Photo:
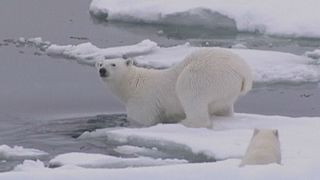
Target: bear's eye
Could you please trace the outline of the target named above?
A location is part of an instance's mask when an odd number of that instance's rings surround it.
[[[113,64],[110,65],[113,67],[115,67],[117,65],[113,63]]]
[[[102,67],[104,65],[101,63],[100,62],[99,67]]]

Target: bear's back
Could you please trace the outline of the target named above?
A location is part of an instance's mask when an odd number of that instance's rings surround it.
[[[211,65],[215,66],[218,68],[222,66],[228,66],[230,67],[239,73],[245,75],[243,76],[248,76],[252,75],[247,73],[251,71],[248,66],[242,58],[235,54],[230,51],[219,48],[203,48],[193,52],[189,55],[180,63],[174,67],[178,72],[182,72],[185,67],[191,64],[196,64],[206,67],[204,66]]]

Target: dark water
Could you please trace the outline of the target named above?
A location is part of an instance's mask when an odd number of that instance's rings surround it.
[[[94,69],[60,59],[53,59],[45,55],[40,51],[31,47],[15,47],[9,40],[21,37],[39,37],[57,44],[76,44],[89,41],[100,47],[106,47],[133,44],[148,38],[163,46],[169,46],[183,43],[188,41],[195,45],[204,46],[217,46],[228,47],[236,43],[244,43],[250,48],[275,50],[301,54],[307,50],[312,50],[320,45],[320,40],[280,38],[264,36],[257,34],[217,33],[212,31],[181,27],[156,25],[130,24],[115,22],[102,22],[90,16],[88,10],[90,0],[0,0],[0,129],[0,144],[19,145],[29,148],[36,148],[51,154],[41,160],[46,161],[57,154],[69,152],[94,152],[117,155],[107,144],[99,142],[85,142],[75,139],[82,132],[99,128],[127,126],[124,113],[124,106],[115,99],[100,81]],[[320,116],[320,96],[318,84],[302,84],[300,85],[269,85],[255,86],[254,90],[237,102],[235,110],[239,112],[295,116]],[[10,170],[14,165],[23,160],[12,160],[7,162],[0,162],[0,171]],[[163,32],[159,35],[159,29]]]

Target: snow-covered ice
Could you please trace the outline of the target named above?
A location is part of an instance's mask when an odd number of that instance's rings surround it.
[[[138,145],[144,147],[156,147],[165,152],[169,151],[175,153],[170,148],[175,147],[180,153],[189,151],[196,155],[200,153],[218,160],[234,158],[239,158],[243,156],[250,140],[254,128],[269,128],[278,129],[280,133],[280,142],[281,140],[283,163],[286,164],[291,163],[293,159],[301,159],[303,160],[311,158],[312,154],[320,151],[320,144],[317,139],[320,135],[320,132],[316,129],[320,128],[320,118],[295,118],[276,116],[267,116],[247,114],[237,114],[231,118],[218,118],[213,120],[215,130],[186,128],[184,126],[175,124],[171,125],[159,125],[148,128],[132,129],[133,128],[111,130],[109,129],[101,129],[90,133],[86,131],[79,139],[94,138],[99,138],[104,137],[110,141],[114,141],[121,145]]]
[[[9,147],[11,146],[5,145],[0,145],[0,160],[8,160],[15,159],[13,160],[22,159],[35,159],[44,156],[49,155],[45,152],[40,150],[30,148],[26,148],[19,146]]]
[[[146,0],[138,0],[133,3],[129,0],[92,0],[89,9],[92,14],[99,18],[104,18],[109,20],[140,23],[142,22],[147,23],[193,26],[199,26],[207,28],[220,28],[230,29],[234,28],[239,31],[250,32],[257,32],[280,36],[303,37],[320,37],[320,2],[316,0],[295,1],[285,0],[280,1],[276,0],[261,1],[257,0],[206,0],[188,1],[180,0],[166,1],[156,0],[152,1]]]
[[[154,147],[149,148],[143,147],[134,146],[126,145],[120,146],[122,145],[118,146],[114,149],[114,150],[119,153],[123,155],[129,155],[140,156],[144,156],[156,158],[160,158],[164,159],[172,157],[172,155],[162,152],[160,152],[158,148]]]
[[[197,163],[185,163],[181,164],[173,163],[168,163],[169,165],[160,166],[113,169],[105,169],[99,168],[93,169],[83,168],[83,163],[87,167],[110,163],[120,160],[115,157],[110,157],[106,155],[96,155],[80,153],[72,153],[60,155],[50,161],[66,165],[52,169],[45,167],[43,163],[39,161],[26,161],[21,165],[17,166],[13,172],[0,173],[0,179],[22,179],[26,180],[31,179],[40,179],[44,180],[53,179],[86,179],[89,177],[93,179],[182,179],[286,179],[292,180],[309,179],[314,180],[319,179],[318,168],[320,164],[320,144],[319,140],[320,134],[320,118],[311,118],[305,117],[295,118],[279,116],[268,116],[248,114],[237,114],[233,117],[223,117],[213,119],[215,125],[214,129],[199,129],[187,128],[177,124],[160,124],[152,127],[140,128],[134,128],[102,129],[91,132],[87,132],[82,135],[79,140],[101,140],[102,142],[113,141],[119,145],[118,150],[127,154],[140,152],[144,152],[148,149],[170,152],[176,151],[183,154],[186,151],[190,151],[195,154],[200,153],[214,157],[218,160],[217,162]],[[253,133],[253,128],[273,128],[278,129],[281,143],[282,165],[275,164],[240,167],[238,166]],[[123,158],[123,163],[129,163],[131,158]],[[138,162],[143,164],[144,160]]]
[[[98,60],[117,58],[125,56],[134,57],[138,65],[155,68],[167,68],[181,61],[189,54],[195,50],[206,47],[195,47],[187,43],[170,47],[160,47],[157,43],[147,39],[135,44],[131,45],[106,48],[99,48],[89,42],[76,45],[62,45],[52,44],[48,41],[44,41],[40,38],[29,38],[31,39],[19,38],[26,43],[31,43],[38,48],[42,49],[47,55],[74,60],[78,63],[93,66]],[[320,82],[320,68],[319,63],[315,61],[319,54],[318,50],[311,52],[307,52],[302,56],[282,52],[248,49],[243,49],[243,46],[238,45],[234,47],[236,48],[228,49],[242,57],[252,68],[254,75],[254,81],[260,83],[292,83],[315,82]]]
[[[88,42],[89,43],[85,43],[77,45],[67,45],[63,46],[54,44],[50,45],[46,51],[47,55],[52,56],[58,56],[66,58],[75,59],[80,63],[91,65],[95,64],[96,60],[107,59],[115,58],[124,56],[136,56],[150,53],[158,47],[156,43],[149,40],[145,40],[141,42],[131,46],[124,46],[109,48],[101,49]]]
[[[138,65],[146,67],[157,68],[167,68],[181,61],[192,52],[198,49],[207,47],[198,47],[192,46],[188,43],[169,47],[160,47],[157,43],[147,39],[135,44],[130,45],[106,48],[99,48],[89,42],[76,45],[62,45],[52,44],[48,41],[44,41],[39,37],[37,38],[20,38],[18,42],[22,41],[31,44],[44,51],[47,55],[57,57],[74,60],[81,64],[92,66],[98,61],[105,59],[119,58],[124,56],[136,58],[135,59]],[[318,62],[315,62],[315,58],[319,57],[319,50],[308,52],[301,56],[283,52],[261,50],[249,49],[245,49],[245,46],[241,44],[236,44],[233,48],[227,49],[242,57],[252,68],[254,75],[254,81],[260,83],[292,83],[315,82],[320,82],[320,67]]]
[[[231,46],[231,48],[236,49],[247,49],[249,48],[245,45],[240,43],[236,44],[235,44]]]
[[[188,164],[168,166],[152,167],[117,169],[84,169],[72,167],[67,168],[47,169],[42,168],[40,169],[29,169],[29,171],[15,173],[9,172],[0,174],[0,178],[8,180],[45,180],[68,179],[85,180],[89,178],[97,180],[114,179],[120,180],[129,179],[135,179],[139,180],[144,179],[162,180],[164,179],[185,180],[204,179],[202,180],[223,179],[231,179],[246,180],[250,179],[261,180],[279,179],[292,180],[302,180],[300,179],[317,180],[319,177],[317,164],[300,164],[293,166],[286,167],[278,165],[255,166],[242,168],[237,168],[238,160],[228,160],[222,162],[212,163],[192,164]]]
[[[92,168],[117,168],[149,166],[155,166],[186,163],[188,162],[186,160],[170,159],[155,159],[148,157],[125,158],[110,156],[108,155],[98,154],[80,153],[74,152],[72,153],[62,154],[57,156],[51,160],[50,159],[49,166],[52,167],[57,167],[65,165],[73,165],[81,167]]]
[[[305,56],[309,57],[313,59],[318,60],[320,59],[320,49],[316,49],[312,51],[309,51],[305,52]]]
[[[193,51],[203,47],[196,47],[192,46],[188,43],[170,47],[161,47],[151,40],[145,40],[141,42],[133,45],[105,48],[99,48],[89,43],[85,43],[77,45],[60,45],[52,44],[47,48],[46,53],[52,56],[56,56],[73,59],[82,64],[93,65],[97,60],[106,59],[121,57],[124,55],[135,58],[138,64],[151,67],[160,68],[166,68],[180,62],[189,54]],[[312,59],[305,56],[300,56],[289,53],[280,52],[249,49],[227,49],[241,56],[251,67],[254,73],[254,78],[255,82],[264,83],[277,83],[281,82],[290,83],[313,82],[320,82],[320,68]]]
[[[40,37],[28,38],[20,37],[17,41],[13,42],[19,45],[29,45],[34,46],[41,49],[42,50],[46,49],[50,44],[51,46],[51,42],[47,41],[45,41]]]
[[[14,169],[14,171],[27,171],[36,169],[38,170],[42,168],[45,168],[45,164],[42,161],[38,160],[24,160],[22,164],[17,165]]]

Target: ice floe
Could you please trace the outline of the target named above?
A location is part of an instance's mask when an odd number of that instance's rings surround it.
[[[17,165],[13,170],[14,171],[27,171],[36,169],[39,170],[43,168],[46,168],[44,163],[42,161],[38,160],[24,160],[22,164]]]
[[[309,57],[313,59],[318,60],[320,59],[320,49],[316,49],[312,51],[309,51],[305,52],[305,56]]]
[[[73,59],[76,59],[80,63],[91,65],[93,65],[97,60],[106,59],[116,58],[124,56],[137,56],[151,53],[158,48],[157,44],[154,42],[149,40],[145,40],[141,42],[134,45],[116,47],[101,49],[88,42],[89,43],[85,43],[77,45],[66,45],[64,46],[53,44],[48,47],[46,51],[47,55],[51,56],[55,56]]]
[[[187,128],[177,124],[160,124],[152,127],[140,128],[115,128],[103,129],[84,133],[78,140],[99,140],[105,143],[112,143],[117,146],[117,151],[125,155],[144,153],[148,152],[151,157],[129,158],[122,158],[99,154],[71,153],[59,155],[52,159],[49,164],[57,164],[63,166],[52,169],[48,168],[40,161],[26,161],[22,164],[17,166],[13,172],[0,173],[0,179],[20,179],[29,180],[40,179],[44,180],[59,179],[86,179],[89,177],[93,179],[167,179],[257,179],[298,179],[309,179],[314,180],[318,179],[318,170],[320,163],[320,159],[318,155],[320,148],[319,138],[320,118],[315,118],[305,117],[295,118],[279,116],[268,116],[248,114],[235,114],[235,117],[222,117],[213,119],[215,125],[214,129],[199,129]],[[279,130],[279,136],[281,145],[282,161],[281,165],[275,164],[239,167],[240,160],[243,154],[253,132],[253,128],[274,128]],[[186,163],[187,158],[185,159],[181,156],[171,162],[164,162],[162,158],[159,162],[164,166],[140,167],[139,164],[143,166],[144,163],[158,165],[155,159],[150,160],[154,154],[149,151],[170,152],[177,155],[188,152],[187,156],[193,156],[200,153],[213,157],[219,161],[213,162],[191,163]],[[119,163],[126,164],[125,168],[114,169],[104,168]]]
[[[29,148],[25,148],[21,146],[17,146],[11,147],[7,145],[0,145],[0,158],[1,160],[14,159],[14,160],[21,159],[35,159],[44,156],[49,155],[45,152],[40,150]]]
[[[240,168],[236,165],[240,162],[237,160],[228,160],[223,162],[211,163],[191,164],[187,164],[153,167],[132,168],[118,169],[89,169],[70,167],[66,168],[66,167],[54,169],[46,169],[42,168],[38,169],[34,168],[24,172],[9,172],[0,174],[0,178],[8,180],[15,180],[19,179],[24,180],[40,180],[73,179],[82,180],[93,179],[97,180],[114,179],[120,180],[133,179],[146,179],[161,180],[165,179],[184,180],[188,180],[201,179],[205,180],[220,179],[233,179],[242,180],[253,179],[258,180],[281,179],[299,180],[303,179],[314,180],[318,180],[318,169],[317,164],[312,163],[308,164],[298,164],[294,166],[288,166],[288,167],[277,165],[255,166]]]
[[[108,129],[103,129],[85,133],[78,138],[83,139],[93,139],[102,137],[111,143],[121,146],[127,145],[148,148],[150,149],[155,148],[160,151],[170,154],[174,154],[180,158],[188,157],[187,160],[191,161],[196,159],[201,155],[206,157],[209,161],[210,158],[217,160],[236,158],[241,158],[243,155],[251,137],[253,128],[273,128],[279,130],[283,156],[283,164],[295,162],[291,160],[301,159],[302,160],[311,158],[312,154],[316,154],[317,151],[320,151],[320,143],[317,142],[317,139],[320,135],[317,130],[320,126],[320,118],[294,118],[278,116],[268,116],[245,114],[237,114],[231,118],[219,118],[212,120],[215,126],[215,130],[185,128],[184,126],[175,124],[171,125],[159,125],[147,128],[134,129],[130,128],[118,129],[114,130]]]
[[[234,30],[248,32],[257,32],[280,36],[303,37],[320,37],[320,16],[318,8],[320,6],[320,2],[316,0],[296,1],[284,0],[280,2],[277,0],[262,1],[256,0],[240,0],[242,1],[232,0],[227,1],[221,0],[209,0],[187,1],[180,0],[166,1],[156,0],[152,1],[146,0],[138,0],[133,3],[129,0],[92,0],[89,9],[92,15],[98,18],[103,19],[135,23],[147,23],[171,25],[193,26],[210,29]]]
[[[144,157],[124,158],[107,155],[100,154],[80,153],[74,152],[72,153],[62,154],[57,156],[51,160],[50,159],[49,166],[50,167],[58,167],[66,165],[73,165],[81,167],[92,168],[119,168],[134,167],[151,166],[155,166],[186,163],[188,162],[186,160],[170,159],[156,159],[149,157]]]
[[[93,66],[98,61],[105,59],[119,58],[120,57],[126,56],[135,58],[138,65],[154,68],[167,68],[183,60],[187,55],[196,50],[204,47],[198,47],[192,46],[188,43],[169,47],[161,47],[157,45],[157,43],[147,39],[135,44],[131,45],[106,48],[98,48],[89,42],[76,45],[63,45],[51,44],[47,41],[41,41],[41,38],[26,39],[23,41],[30,43],[43,50],[47,55],[52,56],[75,60],[77,63]],[[252,68],[254,75],[254,81],[260,83],[292,83],[315,82],[320,82],[320,69],[319,64],[314,62],[314,59],[307,57],[317,57],[318,51],[306,53],[306,56],[300,56],[289,53],[271,51],[248,49],[240,49],[245,47],[244,46],[236,45],[234,49],[227,49],[242,57]]]

